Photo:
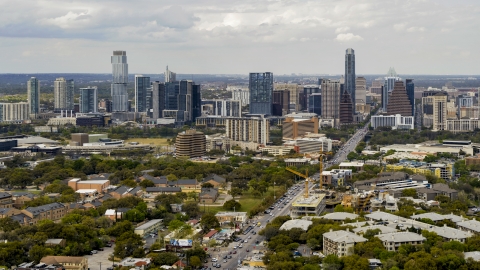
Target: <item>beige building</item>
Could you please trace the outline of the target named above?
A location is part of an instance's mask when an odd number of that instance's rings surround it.
[[[252,142],[260,144],[265,145],[270,142],[269,131],[269,122],[267,118],[261,117],[234,117],[230,118],[227,118],[226,125],[226,136],[233,141],[237,141]]]
[[[72,80],[66,80],[65,78],[61,77],[57,78],[54,82],[54,106],[56,109],[67,110],[73,110],[74,108],[74,81]]]
[[[245,223],[247,220],[248,219],[247,212],[218,212],[215,216],[221,225],[229,223]]]
[[[13,202],[12,195],[8,193],[4,192],[0,192],[0,208],[12,208],[13,206]]]
[[[300,105],[299,94],[302,93],[303,89],[303,85],[296,84],[280,83],[274,83],[274,90],[288,90],[290,94],[290,103],[295,105],[294,111],[300,111]]]
[[[366,81],[365,77],[357,77],[356,80],[355,88],[355,92],[356,104],[365,104],[366,102]]]
[[[110,185],[110,180],[82,180],[79,178],[75,178],[68,181],[68,187],[69,185],[72,189],[76,191],[84,189],[91,190],[95,190],[99,193],[103,193]]]
[[[295,147],[293,146],[268,146],[264,147],[261,147],[259,150],[262,152],[266,152],[274,156],[281,156],[288,155],[292,150],[295,151]]]
[[[340,104],[341,88],[341,84],[340,80],[336,80],[324,79],[321,86],[322,92],[322,103],[321,107],[322,113],[322,118],[334,119],[334,125],[338,127],[340,115]]]
[[[188,130],[178,134],[177,136],[175,145],[176,149],[176,153],[177,157],[184,157],[189,158],[200,157],[205,156],[206,152],[206,139],[204,133],[193,130]]]
[[[356,243],[365,242],[368,240],[349,231],[340,230],[338,231],[334,231],[330,230],[332,231],[323,234],[323,253],[325,256],[333,254],[339,257],[346,256],[354,254],[353,249]]]
[[[46,256],[41,259],[40,262],[49,265],[61,265],[63,266],[65,270],[87,270],[88,268],[88,259],[84,257],[62,256]]]
[[[447,95],[442,93],[439,93],[433,96],[432,95],[433,103],[433,125],[432,130],[435,131],[444,130],[446,129],[447,113]]]
[[[384,246],[387,251],[398,251],[399,247],[402,245],[408,244],[413,245],[421,245],[427,239],[421,235],[411,232],[393,232],[395,233],[390,233],[378,235],[377,236],[382,242]]]
[[[3,122],[13,122],[20,123],[24,121],[29,119],[29,106],[28,102],[20,102],[16,103],[0,103],[0,121]]]
[[[283,139],[295,139],[299,137],[303,136],[309,133],[318,133],[319,125],[318,117],[304,118],[287,117],[282,123],[283,127],[283,133],[282,135]]]

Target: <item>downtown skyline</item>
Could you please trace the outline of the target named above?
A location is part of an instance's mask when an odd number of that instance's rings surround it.
[[[109,58],[112,50],[121,50],[129,52],[130,74],[159,74],[167,64],[181,74],[247,74],[251,72],[271,71],[275,74],[343,74],[343,56],[345,48],[353,48],[356,52],[356,74],[384,74],[392,65],[401,74],[475,75],[480,73],[475,45],[480,41],[475,28],[480,22],[480,5],[475,1],[396,1],[391,2],[376,0],[363,1],[307,2],[300,4],[293,1],[242,1],[232,0],[227,3],[217,0],[156,2],[147,0],[134,2],[120,1],[121,5],[114,5],[114,1],[74,1],[66,3],[53,0],[35,3],[19,0],[13,5],[2,5],[4,15],[0,22],[0,43],[2,47],[0,73],[108,73],[111,68]],[[147,8],[135,10],[132,6],[141,6]]]

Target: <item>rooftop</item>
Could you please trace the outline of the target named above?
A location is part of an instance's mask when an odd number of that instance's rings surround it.
[[[470,232],[468,232],[446,226],[446,224],[442,227],[432,226],[431,228],[427,228],[428,231],[437,233],[440,236],[447,239],[465,239],[474,235]]]
[[[480,222],[476,220],[469,220],[465,221],[457,222],[457,226],[460,226],[473,231],[480,232]]]
[[[314,222],[307,220],[301,220],[296,219],[292,220],[289,220],[284,223],[280,228],[280,230],[289,230],[293,228],[299,228],[305,231],[307,231],[308,227]]]
[[[307,198],[305,198],[302,196],[299,198],[294,202],[292,204],[293,207],[308,207],[317,206],[321,203],[325,196],[325,194],[314,194],[316,195],[311,195]]]
[[[371,226],[359,227],[355,228],[352,230],[356,233],[360,233],[358,232],[364,233],[368,230],[374,230],[379,229],[381,232],[381,234],[384,234],[396,232],[398,231],[394,228],[389,227],[381,225],[369,225]]]
[[[163,222],[163,219],[155,219],[151,220],[147,222],[142,225],[135,228],[137,230],[142,230],[147,229],[156,224],[159,223]]]
[[[335,220],[355,219],[359,216],[356,214],[345,212],[332,212],[334,213],[330,213],[323,216],[324,219]]]
[[[331,240],[335,242],[354,243],[361,242],[365,242],[368,240],[363,237],[359,236],[354,233],[348,231],[340,230],[338,231],[331,231],[323,234],[323,237]]]
[[[426,238],[418,234],[411,232],[396,232],[394,233],[390,233],[377,235],[377,236],[381,241],[390,242],[407,242],[418,241],[422,241],[426,240]]]

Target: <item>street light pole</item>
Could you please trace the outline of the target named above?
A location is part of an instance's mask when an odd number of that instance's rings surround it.
[[[273,193],[274,197],[274,200],[276,200],[275,187],[275,181],[273,184],[273,191],[274,195]]]

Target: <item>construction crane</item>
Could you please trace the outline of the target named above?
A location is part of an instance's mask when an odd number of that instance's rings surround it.
[[[293,169],[286,167],[286,170],[293,173],[294,174],[299,176],[303,178],[305,178],[305,189],[304,198],[308,198],[309,197],[309,193],[308,191],[309,187],[308,185],[311,180],[308,176],[308,170],[305,175]]]
[[[328,152],[320,151],[319,160],[319,181],[320,185],[319,187],[322,191],[323,187],[323,180],[322,176],[323,168],[323,157],[326,155],[330,155],[334,153],[332,152]]]

